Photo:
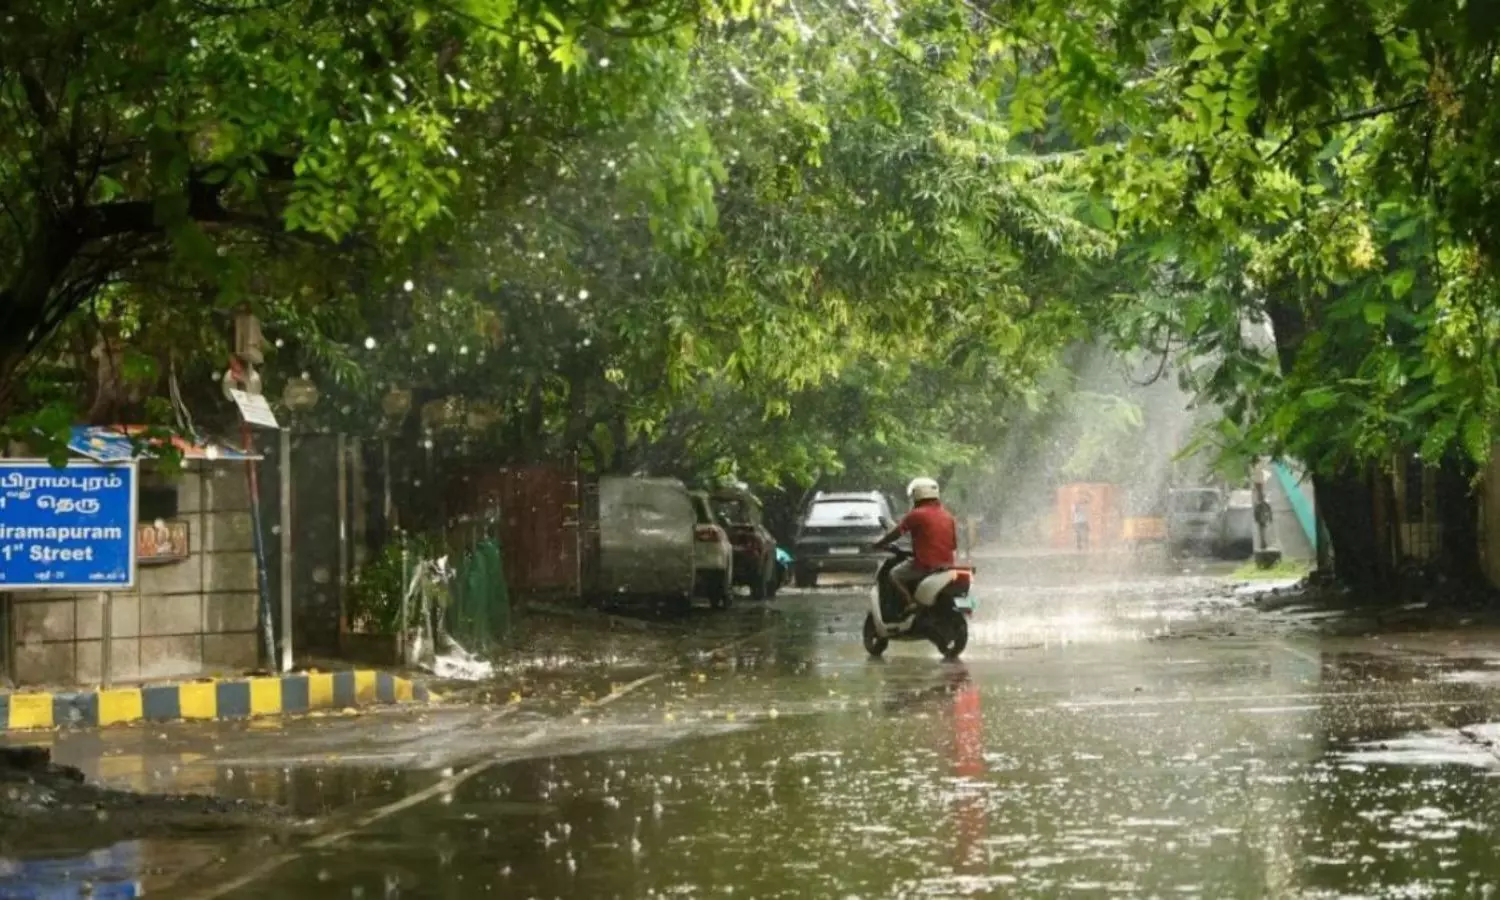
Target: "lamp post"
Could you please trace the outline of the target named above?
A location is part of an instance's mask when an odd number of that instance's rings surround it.
[[[310,411],[320,399],[320,391],[305,372],[302,376],[289,380],[283,390],[282,403],[292,415],[288,427],[280,430],[279,492],[280,496],[280,595],[281,626],[280,671],[289,673],[293,666],[292,593],[293,589],[292,566],[293,543],[292,538],[292,451],[291,430],[299,415]]]

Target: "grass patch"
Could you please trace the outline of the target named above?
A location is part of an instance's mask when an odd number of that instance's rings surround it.
[[[1233,572],[1231,577],[1237,580],[1253,581],[1262,580],[1278,580],[1300,579],[1306,577],[1312,570],[1310,562],[1284,559],[1274,566],[1264,569],[1260,567],[1252,560],[1246,562]]]

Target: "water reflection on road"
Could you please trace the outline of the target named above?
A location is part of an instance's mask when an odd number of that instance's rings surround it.
[[[786,597],[781,625],[769,635],[713,659],[683,657],[661,678],[605,708],[547,724],[530,757],[494,767],[436,797],[296,858],[230,896],[289,897],[624,897],[1151,896],[1208,897],[1485,896],[1500,875],[1500,805],[1485,722],[1500,719],[1493,682],[1364,652],[1346,641],[1330,652],[1317,640],[1289,637],[1192,580],[992,590],[963,664],[942,664],[930,648],[907,644],[880,663],[866,659],[857,639],[862,597],[852,592],[827,591]],[[456,748],[444,762],[458,766],[514,739],[518,723],[474,713],[420,739]],[[381,767],[378,741],[362,783],[379,786],[358,801],[373,806],[442,777],[442,770],[404,776]],[[237,870],[231,860],[194,878],[202,884]],[[234,766],[255,770],[255,756],[240,752]],[[306,769],[281,760],[276,772]]]

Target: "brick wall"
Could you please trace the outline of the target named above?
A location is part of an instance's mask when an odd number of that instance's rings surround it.
[[[244,671],[258,663],[258,600],[249,497],[243,465],[226,463],[190,463],[171,483],[177,487],[179,519],[188,522],[191,554],[187,561],[139,567],[136,589],[113,593],[111,671],[114,681],[125,682]],[[97,684],[101,679],[103,606],[97,594],[12,593],[11,652],[13,676],[19,685]]]

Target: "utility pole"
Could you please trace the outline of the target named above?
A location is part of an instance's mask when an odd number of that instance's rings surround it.
[[[262,381],[254,366],[263,363],[263,338],[258,320],[248,308],[242,308],[234,317],[233,349],[223,381],[225,393],[236,404],[241,416],[242,446],[247,455],[246,474],[250,500],[264,658],[267,665],[277,665],[274,625],[270,601],[259,491],[258,467],[252,434],[252,425],[279,431],[279,425],[262,392]],[[290,622],[285,620],[282,624],[283,636],[283,672],[290,668]]]

